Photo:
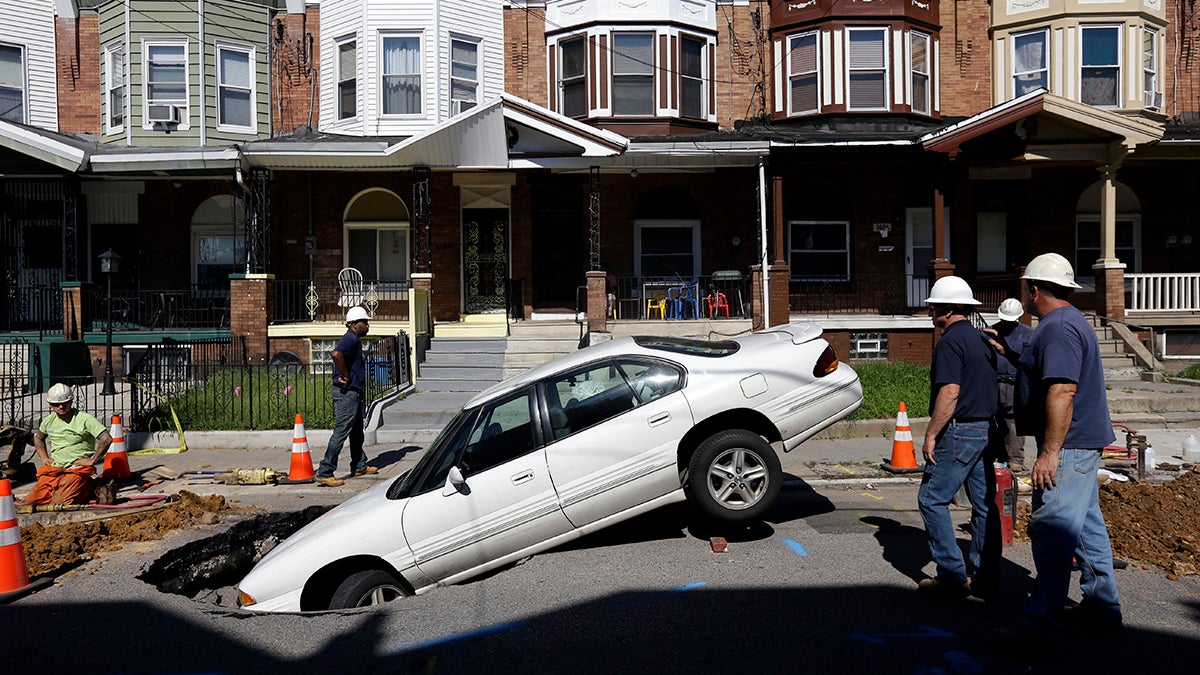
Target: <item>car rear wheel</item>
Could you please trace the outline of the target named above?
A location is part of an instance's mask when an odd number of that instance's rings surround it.
[[[403,587],[393,575],[383,570],[365,570],[350,575],[340,584],[333,594],[330,601],[330,609],[344,609],[379,605],[402,597],[407,594]]]
[[[775,502],[780,489],[782,472],[778,458],[773,448],[760,435],[744,430],[728,430],[711,436],[698,447],[689,465],[688,494],[704,515],[726,522],[745,522],[762,518]]]

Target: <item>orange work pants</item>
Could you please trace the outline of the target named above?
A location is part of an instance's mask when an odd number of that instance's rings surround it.
[[[92,478],[96,470],[91,466],[67,468],[43,465],[37,468],[37,482],[33,491],[24,501],[24,505],[47,504],[86,504],[93,498]]]

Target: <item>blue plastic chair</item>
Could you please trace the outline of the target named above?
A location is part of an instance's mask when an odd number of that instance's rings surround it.
[[[668,293],[670,305],[670,317],[676,319],[699,318],[698,281],[689,281],[677,287],[672,287]]]

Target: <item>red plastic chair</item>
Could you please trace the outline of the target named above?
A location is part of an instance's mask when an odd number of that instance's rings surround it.
[[[717,291],[707,297],[709,316],[714,318],[722,312],[727,319],[730,315],[730,308],[726,296],[723,292]]]

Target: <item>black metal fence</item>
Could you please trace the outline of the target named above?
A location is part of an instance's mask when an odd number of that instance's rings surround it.
[[[230,319],[229,294],[228,289],[204,289],[193,287],[181,290],[113,290],[110,297],[105,288],[90,288],[85,291],[84,300],[94,325],[103,326],[111,318],[114,330],[197,329],[228,328]]]

